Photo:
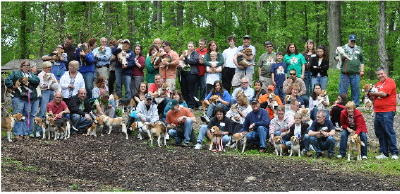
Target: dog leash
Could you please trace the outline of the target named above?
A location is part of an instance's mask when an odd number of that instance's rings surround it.
[[[27,122],[27,126],[29,130],[30,128],[30,113],[28,113],[27,118],[28,116]],[[30,98],[30,92],[28,89],[28,104],[29,108],[31,105]],[[31,106],[31,111],[32,111],[32,107]]]

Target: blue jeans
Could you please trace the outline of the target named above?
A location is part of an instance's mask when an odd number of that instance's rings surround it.
[[[351,86],[351,93],[352,99],[355,103],[358,106],[360,102],[359,100],[360,96],[360,75],[358,74],[342,74],[340,75],[339,92],[341,94],[347,94],[347,89],[348,91],[349,86]]]
[[[45,116],[45,114],[47,110],[47,104],[53,99],[54,95],[54,91],[52,90],[42,90],[41,93],[42,91],[42,96],[40,102],[40,111],[38,116],[44,118]]]
[[[182,127],[182,125],[177,127],[179,128],[183,128],[183,130],[175,129],[170,129],[168,132],[170,136],[175,138],[175,140],[176,144],[180,144],[182,140],[182,136],[184,139],[184,143],[189,143],[191,139],[192,129],[193,122],[190,118],[186,119]]]
[[[117,95],[117,96],[121,98],[122,96],[122,68],[120,67],[115,67],[115,91]]]
[[[34,118],[38,112],[39,110],[39,99],[30,102],[30,104],[26,101],[18,97],[16,97],[12,99],[13,114],[20,113],[21,113],[25,116],[25,120],[23,121],[15,122],[14,128],[13,130],[15,135],[24,136],[30,135],[33,131],[34,126],[33,122]]]
[[[208,130],[208,126],[206,125],[202,125],[200,128],[197,140],[197,143],[201,144],[203,140],[206,135]],[[230,140],[232,138],[228,135],[224,135],[223,137],[222,135],[222,141],[223,145],[227,144]]]
[[[325,90],[327,87],[328,77],[326,76],[312,76],[311,80],[312,86],[313,89],[315,84],[319,84],[320,85],[322,90]]]
[[[77,130],[78,128],[78,133],[84,133],[87,128],[92,124],[92,121],[88,119],[85,118],[85,117],[78,114],[73,114],[69,116],[71,117],[71,123]]]
[[[336,141],[333,136],[328,136],[324,141],[323,138],[318,138],[314,136],[309,136],[309,139],[311,144],[314,148],[317,153],[321,153],[323,149],[324,150],[328,150],[329,155],[330,154],[334,154],[334,149]]]
[[[312,73],[309,71],[305,71],[304,74],[304,81],[306,89],[306,95],[309,96],[311,95],[313,87],[311,87],[312,85]]]
[[[87,92],[87,95],[90,99],[92,95],[93,84],[95,75],[95,73],[93,72],[87,72],[85,73],[81,73],[83,77],[85,84],[85,88]]]
[[[206,76],[204,75],[205,76],[200,76],[198,77],[199,79],[198,83],[196,84],[198,89],[199,95],[199,100],[204,100],[204,99],[206,96]]]
[[[283,86],[278,86],[277,88],[276,86],[274,93],[279,96],[282,102],[284,102],[285,94],[283,90]]]
[[[290,147],[291,145],[290,139],[289,135],[286,135],[282,137],[282,141],[286,146]],[[279,131],[275,131],[274,134],[276,136],[281,136],[281,133],[283,132]]]
[[[340,143],[340,147],[339,151],[340,155],[345,156],[346,154],[347,149],[347,145],[348,137],[350,133],[347,130],[343,130],[341,133]],[[367,156],[367,146],[368,148],[367,134],[363,132],[362,132],[359,134],[361,141],[366,145],[361,147],[361,155],[363,156]]]
[[[129,75],[122,75],[122,85],[124,85],[125,91],[125,95],[126,99],[130,99],[132,98],[131,83],[131,76]]]
[[[212,103],[207,107],[207,115],[211,120],[212,116],[213,118],[214,112],[217,108],[220,108],[223,109],[226,113],[229,109],[229,107],[221,103],[219,103],[216,105]]]
[[[388,156],[389,152],[393,155],[398,155],[399,153],[397,146],[397,141],[395,132],[393,128],[393,122],[395,114],[395,112],[376,112],[375,114],[375,118],[374,123],[375,133],[378,138],[380,146],[380,152]]]
[[[266,139],[269,138],[269,134],[267,132],[267,128],[263,126],[258,126],[255,131],[248,132],[246,136],[248,141],[254,143],[258,144],[259,146],[260,148],[265,149],[267,147],[266,143]],[[257,142],[258,140],[258,143]]]

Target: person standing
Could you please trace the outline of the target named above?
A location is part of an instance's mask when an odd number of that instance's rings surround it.
[[[235,74],[236,68],[237,68],[234,62],[234,57],[238,52],[238,50],[236,46],[235,45],[236,40],[234,36],[229,36],[227,40],[229,45],[229,48],[228,48],[223,51],[224,65],[222,72],[222,80],[223,88],[224,88],[228,91],[230,91],[232,86],[232,80]]]
[[[69,69],[68,66],[71,61],[75,60],[75,58],[74,54],[76,50],[76,46],[73,45],[74,41],[72,37],[73,36],[68,35],[65,39],[63,44],[62,47],[67,55],[66,66],[65,68],[68,70]]]
[[[269,85],[273,84],[271,77],[271,68],[274,63],[276,63],[276,54],[274,51],[273,45],[272,42],[268,41],[267,40],[264,44],[265,46],[266,52],[260,56],[259,60],[257,64],[259,68],[259,79],[264,87],[265,88]]]
[[[250,35],[246,35],[244,36],[243,37],[243,45],[239,46],[238,48],[238,52],[234,57],[234,59],[233,59],[236,66],[239,67],[238,61],[237,60],[238,56],[243,55],[242,51],[247,48],[250,48],[252,51],[253,60],[249,63],[251,63],[251,65],[243,69],[237,68],[233,79],[232,82],[232,86],[235,87],[239,87],[241,83],[240,84],[240,79],[244,77],[246,77],[248,80],[250,85],[253,85],[252,80],[253,80],[254,66],[255,62],[254,64],[256,53],[256,48],[252,45],[251,44],[251,37]]]
[[[305,64],[307,63],[303,55],[299,53],[295,44],[293,43],[289,43],[287,47],[287,54],[285,54],[284,58],[284,62],[288,65],[288,69],[287,70],[289,71],[294,69],[295,70],[297,74],[295,75],[299,78],[304,79],[305,68]],[[307,91],[304,91],[305,95]]]
[[[93,54],[92,49],[95,44],[96,39],[92,39],[87,43],[83,43],[81,47],[77,49],[76,53],[76,57],[80,65],[78,70],[82,75],[85,82],[85,87],[88,93],[88,97],[91,98],[95,73],[95,66],[96,60]],[[94,41],[94,42],[95,43],[91,44],[90,43]]]
[[[308,40],[305,44],[305,50],[303,54],[303,55],[306,61],[305,68],[304,76],[304,80],[306,87],[307,92],[305,93],[309,96],[311,95],[313,86],[310,85],[312,85],[311,68],[311,59],[315,57],[316,57],[316,47],[313,40]]]
[[[379,80],[375,85],[377,91],[367,93],[373,99],[374,105],[375,118],[374,123],[375,133],[378,138],[380,146],[380,151],[381,155],[375,157],[378,159],[386,159],[389,155],[389,151],[392,155],[391,158],[397,160],[399,152],[397,145],[396,133],[393,127],[394,118],[396,111],[396,85],[395,81],[387,76],[384,69],[381,66],[376,72],[377,76]]]
[[[342,54],[342,58],[337,57],[334,59],[342,61],[341,72],[339,86],[339,94],[346,94],[348,90],[349,86],[351,86],[351,93],[352,99],[356,104],[356,106],[359,106],[360,100],[359,101],[360,95],[360,76],[364,76],[364,60],[361,48],[356,43],[356,35],[352,34],[349,38],[348,44],[342,46],[344,53],[347,57]]]
[[[175,90],[176,71],[177,67],[179,64],[179,56],[171,47],[171,43],[167,41],[164,41],[162,45],[163,48],[165,52],[170,58],[171,56],[171,60],[170,62],[166,61],[162,61],[160,65],[159,70],[160,74],[165,81],[167,83],[171,90]]]
[[[132,70],[132,81],[131,86],[132,96],[134,96],[137,94],[140,84],[140,83],[144,81],[144,73],[143,71],[145,67],[145,59],[142,53],[142,48],[140,45],[136,45],[134,48],[135,59],[134,57],[135,62]]]
[[[328,53],[325,47],[320,45],[317,49],[316,54],[317,52],[316,57],[311,57],[310,61],[311,81],[312,88],[314,88],[314,85],[318,84],[320,85],[322,90],[326,90],[327,86],[328,78],[329,60]],[[306,86],[307,88],[307,84],[306,82]]]
[[[125,89],[125,95],[126,99],[130,99],[132,98],[131,87],[130,88],[131,83],[132,69],[135,64],[135,55],[130,48],[131,45],[129,39],[121,40],[122,44],[117,47],[118,48],[113,49],[112,53],[116,56],[121,52],[122,58],[118,59],[118,56],[117,58],[117,62],[115,66],[116,86],[116,92],[119,97],[122,98],[122,85],[124,85]],[[125,58],[126,60],[126,64],[122,64],[122,59]]]
[[[150,84],[151,84],[155,82],[155,75],[159,73],[159,64],[156,65],[155,63],[156,55],[159,51],[159,48],[155,45],[151,45],[149,49],[149,52],[145,62],[147,74],[146,77],[146,81],[149,88]]]
[[[208,52],[208,50],[206,47],[206,40],[204,39],[200,39],[199,42],[199,49],[198,47],[195,51],[200,55],[199,58],[199,65],[197,66],[198,70],[199,81],[197,85],[196,83],[196,89],[198,92],[199,93],[198,98],[201,101],[203,101],[206,95],[206,78],[205,74],[206,72],[205,63],[205,59],[204,61],[205,56]]]
[[[199,82],[198,69],[200,55],[195,51],[193,42],[189,42],[188,45],[188,50],[185,50],[181,56],[181,59],[185,65],[185,66],[189,66],[191,68],[182,68],[180,72],[181,89],[183,96],[183,97],[188,104],[188,107],[192,109],[196,108],[199,106],[195,99],[196,89],[195,85]]]
[[[101,77],[105,78],[105,80],[109,80],[109,69],[111,57],[112,55],[111,48],[107,46],[107,39],[104,37],[100,38],[101,46],[96,48],[93,50],[93,54],[96,60],[96,77],[102,76]]]

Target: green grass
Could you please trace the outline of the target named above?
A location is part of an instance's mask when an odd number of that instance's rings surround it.
[[[25,165],[20,161],[13,159],[14,158],[4,157],[6,158],[2,158],[1,164],[2,162],[2,167],[14,167],[18,170],[21,171],[36,172],[40,169],[38,167],[34,166]]]
[[[68,187],[72,190],[79,190],[80,189],[80,185],[78,184],[74,184],[76,183],[72,184]]]

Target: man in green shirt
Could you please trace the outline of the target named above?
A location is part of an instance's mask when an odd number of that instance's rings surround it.
[[[276,60],[276,53],[272,50],[274,50],[273,45],[270,41],[266,41],[265,44],[266,52],[261,55],[257,64],[259,68],[259,79],[262,83],[262,84],[265,88],[273,83],[271,77],[271,68],[272,64],[274,64]]]

